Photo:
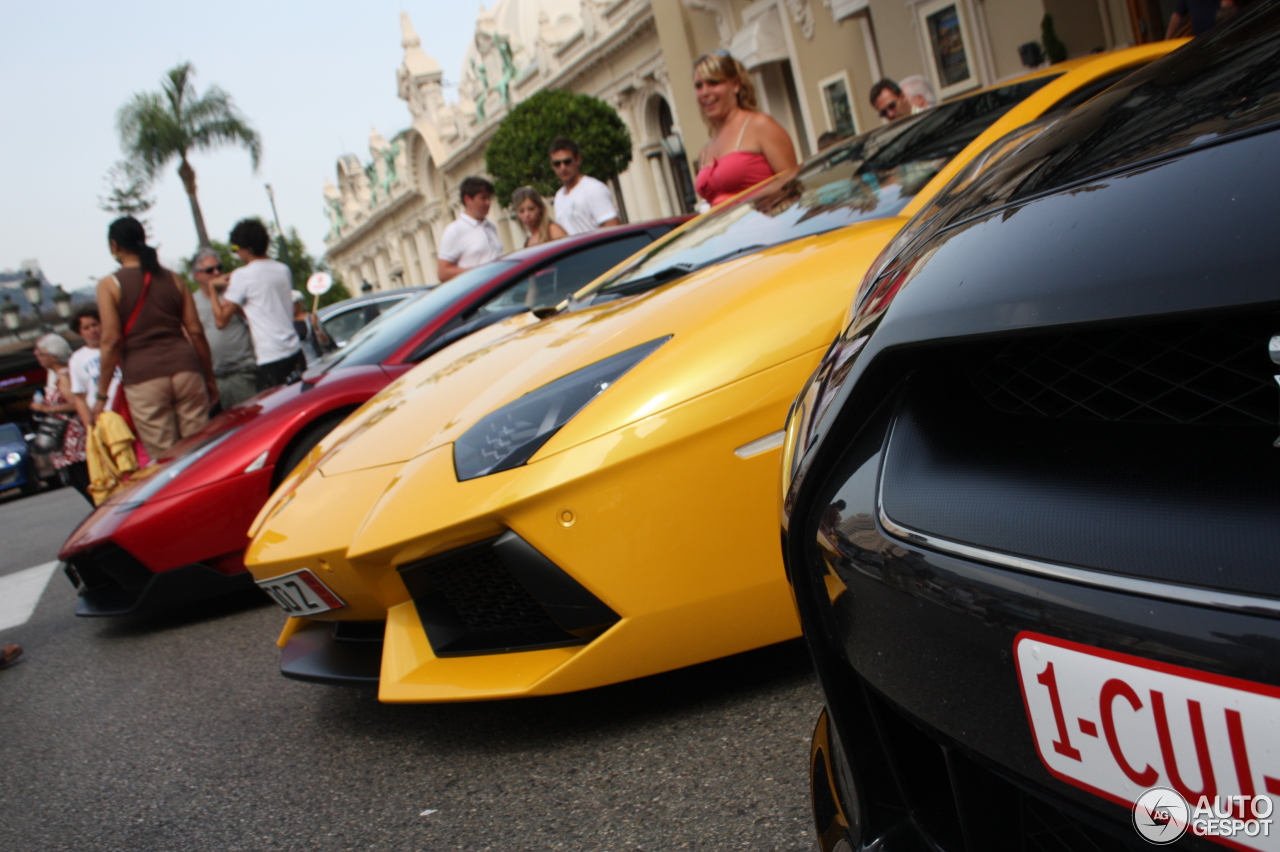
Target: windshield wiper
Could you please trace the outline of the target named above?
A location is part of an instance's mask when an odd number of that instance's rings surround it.
[[[740,255],[766,248],[767,244],[752,244],[743,246],[699,264],[689,263],[677,263],[645,276],[601,289],[585,304],[594,304],[644,292],[659,285],[720,263]]]
[[[678,263],[642,277],[600,290],[596,295],[604,300],[618,298],[643,292],[658,285],[684,276],[692,272],[697,268],[695,264],[689,263]],[[598,300],[594,298],[590,301],[594,303]]]

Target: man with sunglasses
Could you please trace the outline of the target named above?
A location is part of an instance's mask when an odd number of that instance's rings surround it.
[[[874,84],[870,93],[870,103],[885,124],[899,118],[912,114],[916,111],[916,107],[904,93],[901,87],[892,80],[885,78]]]
[[[242,316],[236,313],[222,329],[217,327],[209,290],[213,289],[220,295],[227,287],[225,279],[217,284],[212,283],[223,274],[223,269],[218,253],[209,247],[197,253],[191,264],[192,274],[200,289],[193,294],[196,307],[211,349],[215,379],[220,395],[220,405],[224,410],[256,394],[256,360],[249,329]]]
[[[558,137],[551,143],[549,151],[552,167],[563,184],[554,197],[555,220],[571,236],[588,232],[601,228],[620,224],[620,219],[608,187],[599,180],[581,173],[581,159],[578,146],[574,141],[564,137]]]

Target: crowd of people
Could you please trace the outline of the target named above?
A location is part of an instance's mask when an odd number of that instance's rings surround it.
[[[797,163],[795,148],[785,128],[758,108],[755,91],[746,68],[726,51],[718,50],[700,57],[693,69],[694,86],[711,138],[699,156],[695,189],[708,209],[757,183]],[[560,135],[551,142],[547,151],[551,166],[561,184],[549,206],[537,188],[525,185],[512,192],[511,209],[526,232],[525,248],[619,224],[621,219],[609,186],[582,171],[582,153],[576,141]],[[488,218],[494,194],[493,184],[481,176],[466,177],[458,187],[463,213],[444,230],[438,254],[439,279],[446,282],[464,271],[496,259],[505,253],[496,228]]]
[[[85,343],[75,351],[63,335],[48,333],[36,340],[34,354],[47,373],[46,386],[30,405],[52,443],[47,454],[61,477],[94,504],[111,489],[109,483],[97,482],[93,472],[118,473],[118,460],[89,460],[119,442],[120,421],[136,440],[130,448],[133,469],[166,454],[178,441],[199,431],[213,414],[289,380],[306,367],[301,338],[295,323],[295,291],[289,267],[267,256],[269,233],[260,221],[250,218],[237,223],[230,235],[231,246],[244,265],[226,272],[216,250],[202,247],[190,263],[197,290],[193,295],[179,275],[161,266],[140,222],[128,216],[115,220],[108,229],[108,247],[119,268],[97,282],[96,302],[76,309],[69,326]],[[322,333],[318,325],[303,324],[303,334],[311,338]],[[109,422],[113,431],[94,437],[100,424]],[[119,421],[103,417],[109,410]]]
[[[796,148],[785,127],[759,108],[755,89],[746,67],[726,50],[716,50],[699,57],[693,68],[694,90],[711,137],[697,158],[695,190],[701,201],[700,209],[706,210],[797,164]],[[524,248],[618,224],[620,217],[611,192],[604,182],[582,172],[582,155],[576,141],[562,136],[555,138],[547,149],[551,167],[561,182],[550,206],[535,186],[522,186],[513,192],[509,206],[526,233]],[[505,252],[496,227],[488,218],[494,195],[494,185],[481,176],[468,176],[458,188],[463,212],[444,230],[438,255],[438,275],[442,283],[499,257]],[[885,123],[931,108],[937,102],[931,86],[923,77],[913,76],[898,82],[883,78],[871,88],[871,105]],[[819,150],[839,141],[843,136],[830,130],[818,139]]]

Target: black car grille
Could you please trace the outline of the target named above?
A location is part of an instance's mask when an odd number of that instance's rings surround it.
[[[492,550],[487,548],[458,554],[455,558],[427,567],[427,574],[433,587],[448,601],[464,624],[472,630],[491,630],[555,625],[554,620],[520,584]]]
[[[879,735],[873,738],[859,738],[858,743],[878,743],[878,754],[868,755],[868,746],[856,747],[850,756],[859,768],[865,790],[877,792],[864,797],[865,841],[900,829],[905,819],[941,850],[979,852],[998,849],[1013,852],[1116,852],[1141,849],[1144,845],[1129,824],[1107,820],[1101,814],[1022,783],[1017,783],[978,762],[962,749],[926,731],[888,701],[863,684],[866,713]]]
[[[1267,344],[1280,325],[1269,311],[1255,316],[1236,313],[1185,321],[1133,322],[1114,328],[1028,334],[996,341],[964,341],[916,352],[917,364],[902,388],[880,479],[880,504],[887,517],[907,529],[990,551],[1160,581],[1280,598],[1280,574],[1270,569],[1280,542],[1280,494],[1274,486],[1280,474],[1280,394]]]
[[[969,373],[980,393],[997,409],[1021,415],[1188,424],[1276,424],[1280,405],[1274,373],[1277,369],[1268,358],[1268,340],[1280,331],[1280,320],[1250,317],[1212,321],[1168,322],[1010,341],[977,348]]]

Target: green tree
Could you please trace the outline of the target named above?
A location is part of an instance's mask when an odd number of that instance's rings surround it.
[[[552,195],[561,186],[550,164],[548,147],[555,137],[564,136],[574,140],[580,147],[583,173],[606,182],[614,181],[632,160],[632,146],[629,131],[614,109],[599,99],[561,89],[551,89],[538,92],[509,111],[489,143],[485,157],[487,172],[495,177],[495,196],[502,205],[508,206],[514,189],[530,184],[544,195]]]
[[[122,147],[130,163],[150,181],[175,158],[179,161],[178,172],[189,198],[200,246],[211,246],[197,197],[196,174],[188,159],[189,152],[208,151],[231,143],[246,148],[256,171],[261,155],[261,143],[257,133],[232,103],[231,96],[216,86],[209,87],[202,95],[197,93],[193,84],[194,70],[190,63],[182,63],[169,71],[161,81],[161,92],[139,92],[119,110],[117,121]]]
[[[106,196],[99,196],[99,207],[104,211],[119,216],[132,216],[145,222],[144,215],[154,206],[155,198],[149,194],[150,182],[131,161],[121,161],[113,165],[108,171],[104,179],[108,190]]]
[[[322,271],[332,274],[335,281],[330,289],[320,297],[319,306],[323,307],[352,297],[349,291],[323,258],[317,259],[307,251],[305,245],[294,227],[290,227],[283,243],[285,250],[283,257],[280,251],[281,241],[274,239],[273,244],[276,248],[276,258],[290,267],[295,288],[306,296],[306,304],[310,307],[313,297],[306,291],[306,283],[313,273]]]
[[[1058,36],[1055,29],[1052,14],[1045,14],[1042,20],[1042,43],[1047,57],[1050,63],[1054,64],[1065,61],[1068,57],[1068,49]]]

